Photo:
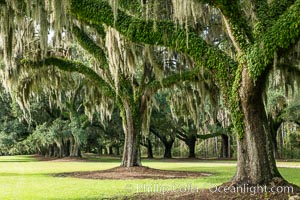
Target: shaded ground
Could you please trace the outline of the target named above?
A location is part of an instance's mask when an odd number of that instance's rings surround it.
[[[39,161],[44,161],[61,162],[75,162],[73,161],[77,162],[81,161],[82,162],[86,162],[90,161],[86,158],[78,157],[65,157],[61,158],[53,157],[47,157],[39,155],[33,155],[31,156]]]
[[[208,190],[204,190],[198,193],[182,194],[166,194],[164,195],[160,194],[152,195],[146,195],[138,194],[140,195],[131,196],[126,198],[122,198],[122,199],[129,200],[133,199],[146,200],[171,200],[175,199],[182,200],[298,200],[300,199],[300,195],[298,194],[293,195],[289,194],[279,193],[270,193],[266,194],[264,193],[254,194],[256,195],[249,193],[213,193]],[[119,199],[121,198],[117,198],[115,199]]]
[[[129,168],[121,167],[117,167],[111,169],[98,171],[86,172],[78,172],[62,173],[56,174],[53,176],[64,177],[71,177],[91,179],[115,179],[119,180],[124,179],[164,179],[185,178],[194,178],[212,175],[208,173],[196,172],[178,171],[162,170],[145,167],[133,167]]]
[[[200,189],[194,188],[189,186],[176,189],[172,188],[165,188],[162,190],[154,190],[158,188],[151,188],[150,191],[144,191],[144,193],[137,193],[133,196],[127,197],[120,197],[126,200],[132,199],[151,200],[171,200],[175,199],[182,200],[300,200],[300,188],[295,185],[291,185],[286,182],[279,179],[280,180],[275,180],[267,187],[261,190],[257,186],[247,187],[240,186],[239,193],[236,186],[232,186],[230,182],[219,186],[219,190],[218,192],[217,187],[208,189]],[[229,189],[225,192],[224,188],[228,188]],[[115,198],[120,200],[120,198]],[[156,193],[152,192],[156,191]]]

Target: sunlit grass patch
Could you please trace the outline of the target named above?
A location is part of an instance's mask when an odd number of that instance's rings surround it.
[[[150,188],[155,185],[163,187],[178,187],[191,186],[195,188],[208,188],[221,184],[230,180],[234,174],[235,170],[235,162],[231,161],[229,162],[203,161],[205,160],[195,161],[175,162],[175,160],[170,161],[156,160],[144,160],[142,165],[154,168],[166,170],[194,171],[211,173],[213,175],[206,177],[184,179],[175,179],[155,180],[151,179],[125,180],[97,180],[81,179],[69,177],[53,177],[52,174],[66,172],[103,170],[119,166],[121,161],[117,158],[94,158],[94,162],[74,161],[63,162],[55,161],[38,161],[34,158],[30,156],[6,156],[0,158],[0,183],[1,187],[0,194],[0,199],[93,199],[99,199],[108,197],[128,195],[138,192],[142,192],[143,187]],[[295,184],[300,185],[300,168],[280,168],[280,171],[287,180]]]

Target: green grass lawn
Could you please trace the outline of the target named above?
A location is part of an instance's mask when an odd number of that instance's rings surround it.
[[[225,162],[215,161],[205,161],[199,160],[199,162],[192,161],[180,162],[157,160],[143,160],[143,165],[155,168],[167,170],[176,170],[210,172],[213,176],[190,179],[179,179],[157,180],[146,179],[144,180],[92,180],[62,177],[54,177],[50,175],[54,173],[80,171],[84,171],[103,170],[118,166],[120,161],[114,158],[92,158],[93,162],[66,162],[38,161],[30,156],[5,156],[0,158],[0,199],[92,199],[99,199],[116,196],[129,195],[137,191],[137,188],[150,187],[157,185],[161,187],[185,187],[190,186],[194,188],[207,188],[215,186],[227,181],[234,175],[235,165],[234,161]],[[300,168],[280,168],[280,171],[287,180],[295,184],[300,185]],[[300,167],[300,162],[288,163],[288,166]],[[285,165],[285,163],[279,163],[279,165]]]

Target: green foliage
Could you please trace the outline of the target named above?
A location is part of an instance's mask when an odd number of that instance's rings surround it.
[[[0,156],[1,154],[8,155],[13,155],[17,153],[18,149],[15,145],[21,140],[22,140],[28,136],[30,129],[30,128],[25,120],[20,117],[21,110],[20,109],[16,102],[12,100],[8,94],[3,92],[3,88],[1,88],[1,90],[0,105],[2,109],[0,111]]]
[[[5,155],[12,154],[13,156],[14,152],[14,145],[18,142],[16,141],[17,137],[17,134],[13,132],[7,133],[1,131],[0,134],[0,155]]]
[[[248,49],[246,56],[248,66],[251,77],[255,80],[257,80],[271,63],[272,63],[275,53],[282,49],[288,49],[291,45],[295,44],[299,37],[300,31],[299,27],[300,15],[299,11],[300,7],[300,2],[296,1],[284,14],[279,17],[275,24],[262,35],[257,40],[252,47]]]
[[[234,82],[231,96],[230,101],[230,109],[233,123],[235,132],[236,132],[240,140],[241,139],[243,138],[244,131],[244,127],[243,114],[241,108],[240,102],[239,91],[242,75],[243,66],[239,66],[239,68],[236,72],[236,75],[235,82]]]
[[[114,92],[111,88],[111,86],[102,79],[95,71],[90,68],[79,62],[58,58],[53,57],[49,57],[42,61],[35,62],[27,60],[23,60],[22,63],[25,66],[37,68],[40,68],[44,66],[56,66],[60,69],[64,71],[73,72],[77,72],[82,74],[89,78],[90,78],[90,80],[95,82],[102,90],[102,92],[108,96],[109,97],[114,97]]]

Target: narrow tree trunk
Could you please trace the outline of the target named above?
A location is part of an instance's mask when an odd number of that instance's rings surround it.
[[[196,157],[195,152],[195,150],[196,138],[192,137],[194,138],[190,138],[188,142],[186,143],[189,149],[189,156],[187,157],[191,158],[195,158]]]
[[[64,152],[64,156],[68,157],[69,155],[70,157],[70,150],[71,146],[70,148],[71,145],[70,140],[68,140],[65,145],[64,148],[65,148]]]
[[[76,143],[75,139],[72,137],[71,136],[70,143],[70,155],[68,156],[73,157],[81,157],[80,146],[78,143]]]
[[[109,155],[113,155],[113,148],[111,144],[108,148],[108,153]]]
[[[274,154],[275,158],[279,158],[278,148],[277,139],[277,129],[275,133],[275,131],[273,132],[272,133],[272,141],[274,150]]]
[[[85,150],[86,153],[91,153],[91,147],[89,146],[87,146]]]
[[[63,140],[61,140],[61,143],[59,147],[59,158],[65,157],[64,156],[64,147],[65,149]]]
[[[272,139],[272,140],[274,151],[275,158],[279,158],[278,146],[277,141],[277,133],[280,126],[282,122],[283,121],[278,118],[280,117],[276,117],[274,120],[271,116],[269,118],[270,128]]]
[[[232,136],[229,136],[228,141],[228,149],[229,147],[228,156],[230,158],[234,157],[233,156],[234,151],[232,147]]]
[[[81,151],[81,148],[79,147],[78,146],[77,153],[77,157],[81,157],[80,158],[82,157]]]
[[[120,147],[119,146],[115,146],[115,150],[117,151],[115,151],[117,156],[121,155],[120,154]]]
[[[154,157],[153,156],[153,152],[151,140],[149,138],[145,139],[147,140],[147,155],[148,159],[153,159]]]
[[[240,183],[257,184],[268,184],[273,178],[277,177],[281,178],[281,177],[276,166],[270,132],[262,99],[261,97],[263,84],[258,81],[254,84],[246,68],[244,68],[242,76],[242,82],[239,93],[241,102],[241,106],[243,114],[244,132],[242,138],[237,138],[237,149],[238,153],[237,157],[238,161],[236,174],[234,178],[234,182]]]
[[[108,151],[106,147],[104,147],[103,150],[104,152],[103,153],[104,155],[108,155]]]
[[[164,158],[172,158],[172,145],[173,147],[174,139],[173,141],[165,143],[164,142],[165,149],[164,154]]]
[[[223,134],[221,135],[222,139],[222,142],[221,155],[222,158],[228,158],[229,156],[229,150],[230,152],[229,145],[229,137],[227,135]]]
[[[99,156],[102,155],[102,146],[98,146],[97,151],[97,153]]]

